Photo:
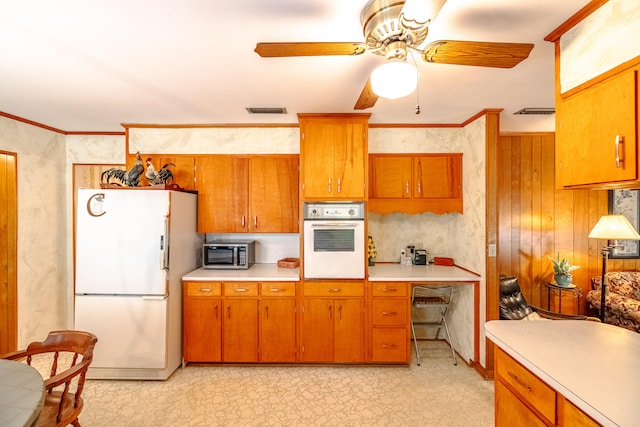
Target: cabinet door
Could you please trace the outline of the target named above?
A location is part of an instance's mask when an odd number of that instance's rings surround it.
[[[183,312],[184,354],[184,362],[221,362],[221,299],[217,298],[201,297],[187,297],[184,299]]]
[[[305,298],[304,302],[302,316],[302,350],[301,357],[303,362],[329,362],[333,361],[333,343],[334,339],[333,328],[334,309],[332,300],[328,299]]]
[[[364,330],[363,299],[341,299],[334,301],[334,355],[333,360],[340,363],[349,362],[362,362],[364,359]]]
[[[202,233],[225,232],[247,232],[248,196],[248,159],[229,156],[212,155],[198,158],[197,164],[198,216],[198,232]]]
[[[240,298],[236,299],[224,299],[223,328],[223,360],[226,362],[256,362],[258,359],[258,300],[250,298]]]
[[[638,179],[637,152],[637,110],[636,106],[638,95],[637,70],[630,70],[612,77],[590,88],[584,90],[558,103],[556,154],[558,177],[562,186],[571,186],[626,181]],[[616,163],[616,153],[621,161]]]
[[[460,197],[461,193],[461,185],[462,167],[460,155],[446,154],[442,155],[416,156],[414,159],[414,174],[413,197],[420,199],[443,199]]]
[[[366,140],[366,125],[358,123],[348,123],[335,125],[334,154],[334,184],[333,193],[334,197],[341,198],[358,199],[363,198],[365,194]]]
[[[178,155],[174,156],[156,155],[151,156],[155,169],[159,170],[166,164],[171,164],[175,165],[167,168],[173,173],[173,183],[178,185],[185,190],[195,190],[195,158],[192,156],[184,156]]]
[[[301,128],[301,165],[303,172],[303,186],[302,193],[304,197],[322,197],[333,196],[335,187],[334,176],[334,158],[335,126],[326,120],[312,121],[304,121]]]
[[[295,299],[291,298],[266,298],[261,301],[260,336],[260,353],[262,362],[295,362],[296,356]]]
[[[498,379],[495,379],[494,388],[495,386],[495,423],[496,427],[504,426],[505,427],[520,426],[543,427],[547,425],[539,418],[514,394]]]
[[[299,229],[298,186],[298,156],[293,157],[255,157],[250,159],[250,189],[249,194],[251,211],[248,226],[250,232],[271,233],[298,233]]]
[[[413,186],[411,182],[412,158],[409,156],[378,156],[372,155],[369,162],[370,168],[370,179],[369,198],[410,198]]]

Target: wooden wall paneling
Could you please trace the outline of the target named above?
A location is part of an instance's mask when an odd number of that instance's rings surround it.
[[[538,299],[533,297],[536,293],[536,287],[532,280],[533,276],[532,264],[533,260],[532,247],[532,202],[533,194],[532,177],[533,173],[532,162],[533,164],[531,138],[528,136],[517,137],[520,150],[520,242],[520,252],[518,258],[520,265],[520,285],[523,293],[528,302],[533,303]]]
[[[510,262],[512,250],[512,242],[511,229],[512,214],[511,207],[512,201],[510,184],[511,182],[511,166],[511,137],[500,137],[498,147],[498,166],[497,170],[498,180],[497,187],[498,199],[497,203],[498,209],[498,248],[497,252],[498,264],[498,273],[501,274],[511,275],[515,273],[511,268]]]
[[[542,138],[540,157],[541,157],[541,168],[542,174],[540,194],[541,200],[540,215],[540,236],[541,240],[540,255],[540,269],[539,276],[535,279],[540,283],[544,283],[549,280],[552,273],[552,269],[546,256],[554,253],[555,220],[555,176],[555,138],[553,134],[546,134]],[[542,295],[541,300],[545,303],[540,306],[548,308],[545,297],[547,295]]]
[[[509,164],[511,168],[511,175],[510,190],[512,198],[511,213],[511,228],[510,233],[513,244],[511,247],[511,254],[509,260],[511,273],[519,277],[522,275],[520,269],[519,255],[522,249],[520,240],[521,222],[521,205],[520,207],[521,197],[520,193],[521,191],[521,177],[520,160],[521,160],[519,140],[514,143],[513,138],[511,142],[512,155]]]
[[[17,205],[17,154],[0,152],[0,354],[17,350],[18,331],[17,318],[17,306],[18,302],[17,291]]]

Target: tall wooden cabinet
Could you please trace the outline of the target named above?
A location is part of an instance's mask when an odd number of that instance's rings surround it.
[[[198,231],[202,233],[297,233],[299,228],[298,219],[299,214],[298,203],[298,155],[237,156],[229,155],[200,156],[197,160],[197,188],[199,196],[198,209]]]
[[[349,363],[363,362],[365,357],[364,350],[364,283],[360,281],[308,281],[303,284],[303,295],[301,319],[301,362],[326,362]]]
[[[299,114],[300,128],[300,147],[301,169],[300,179],[301,197],[305,199],[365,199],[367,172],[366,163],[368,147],[368,122],[369,114]]]
[[[394,212],[413,214],[428,212],[439,214],[454,212],[463,213],[462,186],[462,153],[437,153],[433,154],[369,154],[369,199],[368,210],[383,214]]]

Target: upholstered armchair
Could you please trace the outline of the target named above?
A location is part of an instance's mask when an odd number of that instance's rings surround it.
[[[605,295],[605,323],[607,323],[626,328],[636,332],[640,332],[640,272],[636,271],[622,271],[618,272],[610,272],[606,273],[605,278],[607,285],[607,292]],[[588,292],[586,298],[590,306],[595,309],[600,310],[601,296],[601,276],[592,277],[592,290]]]

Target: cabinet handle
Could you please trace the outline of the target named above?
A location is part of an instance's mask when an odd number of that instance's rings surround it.
[[[254,226],[257,230],[258,227],[257,216],[254,216]]]
[[[531,386],[527,384],[523,381],[515,374],[511,372],[509,372],[509,376],[515,380],[518,384],[525,388],[529,391],[531,391]]]
[[[230,306],[227,306],[227,309],[228,319],[232,318],[231,317],[231,315]]]
[[[241,225],[243,229],[245,226],[245,216],[243,214],[241,221]]]
[[[270,292],[279,292],[283,291],[283,289],[277,288],[270,288],[270,290],[269,288]]]
[[[396,311],[389,312],[385,311],[383,311],[382,314],[384,316],[394,316],[398,314]]]
[[[210,292],[213,290],[210,288],[200,288],[199,291],[202,292]]]
[[[421,181],[418,181],[417,186],[418,195],[419,194],[423,193],[421,191]]]
[[[398,347],[394,344],[382,344],[381,347],[385,349],[389,348],[394,349]]]
[[[408,194],[409,194],[409,182],[407,179],[405,187],[405,193]]]
[[[624,160],[620,158],[619,146],[624,142],[624,137],[618,134],[615,139],[615,152],[616,164],[616,168],[620,168]]]
[[[214,306],[215,318],[217,319],[219,318],[218,309],[218,305],[216,305]]]
[[[328,178],[328,193],[331,193],[331,185],[332,183],[331,178]]]
[[[340,193],[341,191],[341,180],[342,179],[338,178],[337,183],[337,192]]]
[[[246,292],[249,290],[246,288],[235,288],[235,290],[233,291],[238,292]]]
[[[380,292],[397,292],[398,290],[398,288],[384,288],[380,290],[382,291]]]
[[[265,318],[267,318],[268,320],[269,316],[268,305],[265,305],[264,309],[265,313]]]
[[[327,288],[327,292],[333,292],[333,293],[337,292],[341,292],[341,289],[339,288]]]
[[[328,311],[329,319],[332,319],[332,307],[330,304],[328,307]]]
[[[338,316],[339,314],[338,320],[342,320],[342,305],[340,305],[342,304],[338,305]]]

